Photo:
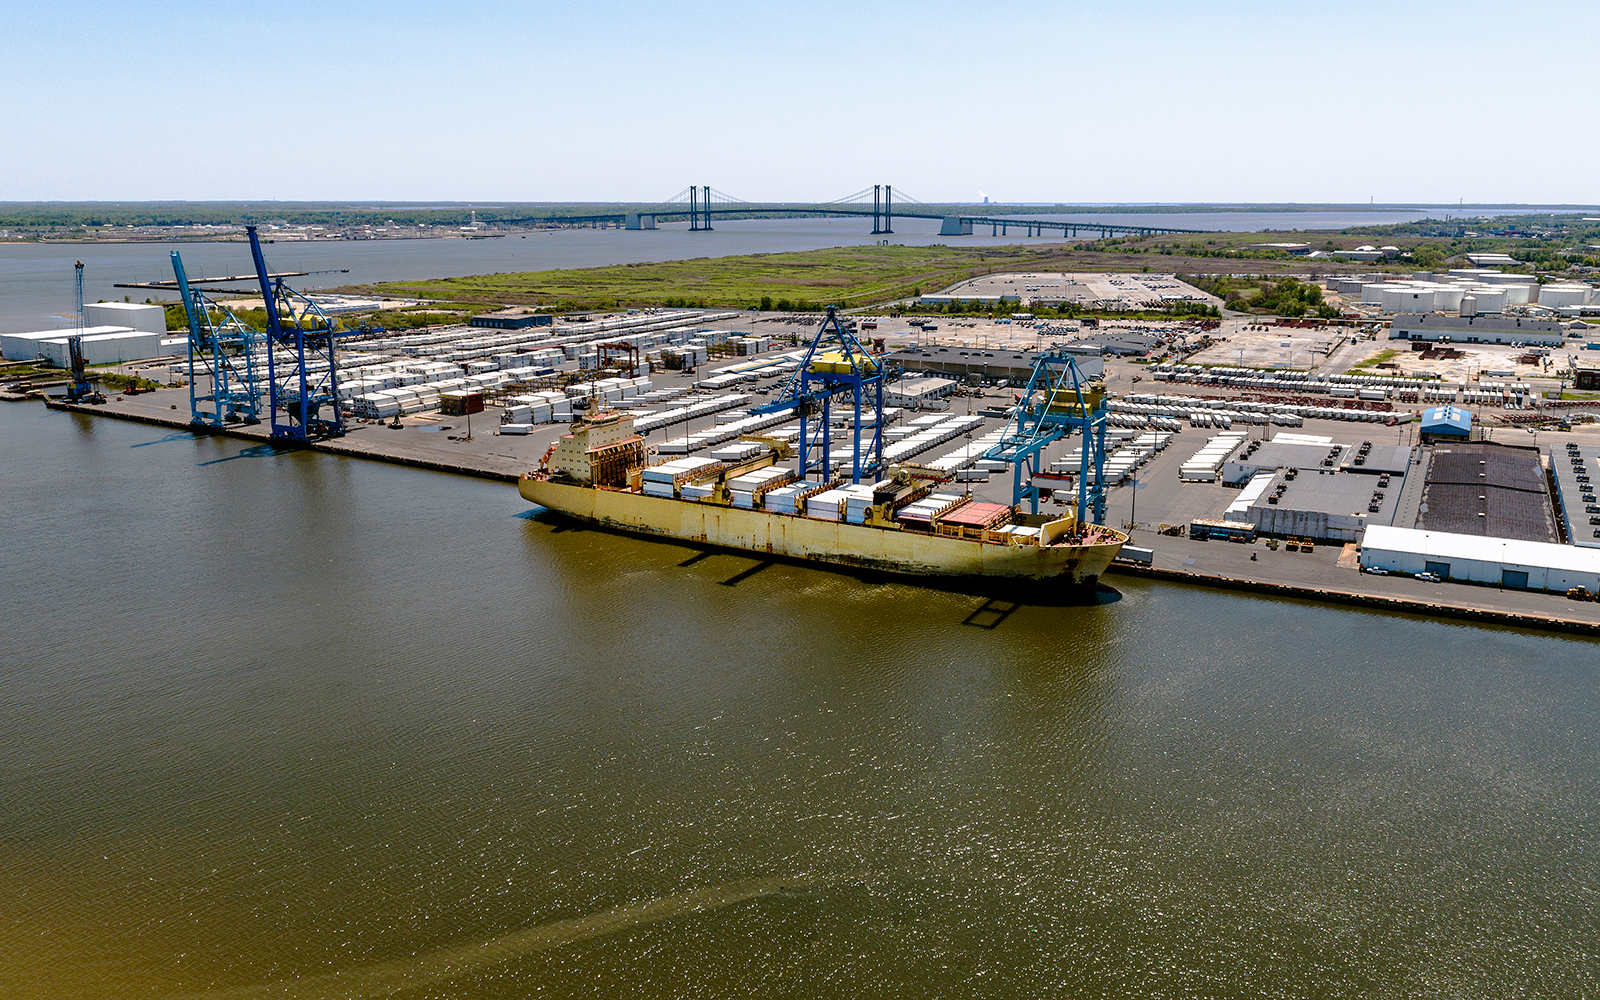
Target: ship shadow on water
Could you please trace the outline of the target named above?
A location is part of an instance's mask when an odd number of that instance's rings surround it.
[[[184,441],[193,441],[197,438],[194,433],[187,431],[179,431],[154,440],[140,442],[130,445],[129,449],[147,447],[152,445]]]
[[[687,570],[712,557],[724,556],[754,563],[719,584],[734,588],[775,565],[785,564],[835,575],[851,577],[865,584],[882,587],[914,587],[983,600],[961,624],[993,631],[1015,612],[1026,607],[1061,608],[1093,608],[1117,603],[1124,597],[1120,591],[1100,581],[1089,587],[1062,586],[1045,581],[1009,580],[970,576],[956,577],[916,577],[863,567],[820,563],[810,560],[772,555],[654,535],[646,536],[591,525],[546,508],[535,507],[514,516],[546,526],[552,534],[591,531],[612,537],[626,538],[690,550],[694,553],[676,563],[675,568]]]
[[[272,457],[280,453],[281,449],[270,444],[263,444],[244,448],[232,455],[210,460],[198,462],[198,467],[210,466],[240,459]]]

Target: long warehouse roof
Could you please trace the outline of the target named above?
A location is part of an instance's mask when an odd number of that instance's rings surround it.
[[[1369,524],[1360,543],[1364,549],[1406,552],[1424,556],[1542,567],[1583,572],[1600,573],[1600,550],[1543,542],[1536,542]]]

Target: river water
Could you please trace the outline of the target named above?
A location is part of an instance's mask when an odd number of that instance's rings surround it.
[[[0,406],[7,585],[0,595],[0,994],[11,1000],[145,997],[1018,997],[1594,996],[1599,990],[1600,644],[1116,578],[1117,592],[1082,604],[1043,598],[1021,606],[583,530],[529,511],[511,486],[6,404]]]
[[[671,224],[654,231],[581,229],[547,230],[509,238],[299,242],[274,243],[263,248],[272,271],[340,271],[345,273],[313,274],[290,282],[302,290],[386,281],[553,269],[865,245],[884,239],[909,246],[951,241],[963,247],[1061,242],[1059,232],[1030,239],[1013,227],[1007,237],[991,237],[983,226],[971,236],[940,237],[938,221],[897,218],[893,236],[872,236],[870,218],[717,221],[712,232],[689,232],[686,224]],[[85,261],[85,301],[174,298],[175,294],[114,288],[117,283],[172,279],[170,251],[179,250],[191,277],[253,274],[248,247],[237,243],[0,244],[0,332],[21,332],[69,327],[74,305],[74,261]],[[1044,218],[1127,225],[1226,231],[1273,229],[1324,229],[1412,221],[1429,214],[1422,210],[1348,211],[1269,214],[1265,212],[1049,215]]]

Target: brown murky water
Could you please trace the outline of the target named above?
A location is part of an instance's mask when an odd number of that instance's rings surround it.
[[[576,529],[526,510],[512,487],[58,414],[0,405],[7,584],[0,599],[0,994],[8,998],[698,996],[1580,996],[1599,992],[1600,644],[1120,580],[1120,598],[1082,607],[1047,601],[1015,605]]]

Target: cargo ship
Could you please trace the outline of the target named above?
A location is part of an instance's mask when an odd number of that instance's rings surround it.
[[[1029,514],[1014,506],[979,502],[970,495],[943,491],[945,476],[913,465],[892,466],[881,482],[853,484],[807,480],[779,464],[787,457],[781,440],[745,440],[701,458],[658,459],[649,453],[627,414],[599,413],[575,423],[546,453],[538,468],[519,477],[519,493],[528,501],[571,518],[608,529],[826,565],[918,577],[1051,582],[1061,586],[1092,587],[1128,539],[1123,532],[1064,516]]]

